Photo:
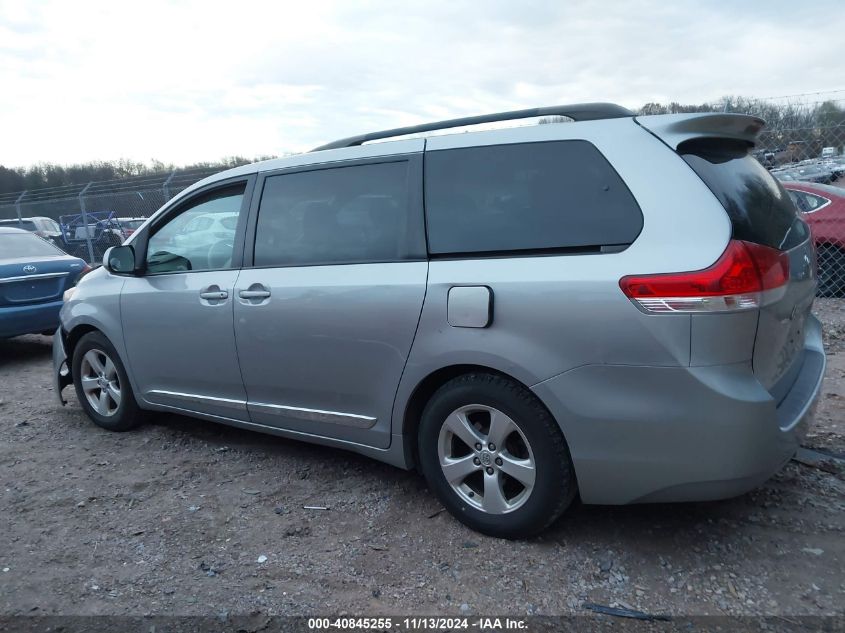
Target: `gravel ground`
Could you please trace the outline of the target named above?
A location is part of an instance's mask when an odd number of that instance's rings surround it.
[[[737,499],[710,503],[608,507],[575,506],[542,537],[516,543],[488,538],[468,530],[444,512],[418,476],[347,453],[164,414],[134,433],[112,434],[89,423],[69,389],[70,406],[59,408],[51,388],[50,338],[31,336],[0,342],[0,570],[0,615],[33,614],[385,614],[584,614],[582,603],[589,602],[666,614],[817,615],[845,613],[845,476],[839,468],[818,469],[793,462],[760,489]],[[820,299],[816,310],[825,322],[829,361],[822,405],[807,444],[826,450],[845,453],[845,303]]]

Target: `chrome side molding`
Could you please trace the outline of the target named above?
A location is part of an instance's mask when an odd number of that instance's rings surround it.
[[[257,412],[309,421],[327,423],[363,429],[370,429],[376,424],[377,418],[368,416],[338,412],[263,403],[249,402],[248,408]]]
[[[188,403],[220,406],[241,411],[252,411],[300,420],[326,423],[363,429],[373,428],[378,419],[374,417],[340,412],[321,410],[231,399],[162,390],[150,390],[144,395],[154,400],[162,398],[166,400],[176,400],[183,403]]]
[[[246,410],[246,402],[241,400],[229,399],[185,393],[175,392],[163,390],[149,390],[145,395],[152,398],[161,397],[168,399],[174,399],[185,403],[204,404],[209,404],[244,411]]]

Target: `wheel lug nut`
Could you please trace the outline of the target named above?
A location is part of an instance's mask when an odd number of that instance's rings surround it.
[[[496,448],[495,444],[493,443],[489,443],[488,446],[489,450],[494,451]]]
[[[474,492],[470,491],[468,493],[469,498],[470,497],[474,497]]]
[[[494,473],[494,469],[491,467],[487,467],[486,469],[486,473],[489,475],[493,475]]]
[[[480,443],[476,443],[475,445],[475,449],[477,450],[481,450],[482,448],[482,444]]]
[[[495,461],[496,465],[501,466],[503,465],[503,462],[501,458],[496,458]]]
[[[480,465],[481,463],[480,459],[477,457],[476,456],[473,460],[474,464],[476,465]]]

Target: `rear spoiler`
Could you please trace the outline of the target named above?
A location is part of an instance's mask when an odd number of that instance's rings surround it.
[[[720,138],[744,141],[754,146],[758,134],[765,124],[765,120],[749,115],[725,113],[692,113],[686,114],[636,116],[634,121],[675,150],[685,141],[703,138]]]

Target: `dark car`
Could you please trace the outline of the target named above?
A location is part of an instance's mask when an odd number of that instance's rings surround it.
[[[59,323],[59,312],[63,302],[63,293],[75,285],[80,278],[90,270],[83,260],[70,256],[52,244],[32,233],[21,229],[0,227],[0,339],[31,333],[53,334]]]
[[[32,232],[61,248],[65,245],[61,229],[58,223],[53,218],[37,216],[18,219],[6,219],[0,220],[0,227],[8,227],[17,228]]]
[[[817,250],[819,283],[819,296],[842,296],[845,292],[845,189],[829,185],[799,181],[781,182],[811,228]]]

